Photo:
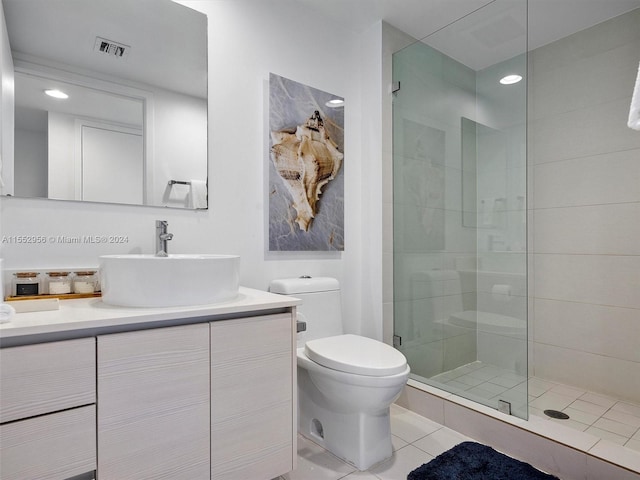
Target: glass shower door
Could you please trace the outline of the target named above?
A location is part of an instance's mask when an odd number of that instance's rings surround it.
[[[393,55],[393,75],[400,88],[394,95],[393,121],[394,215],[394,332],[397,344],[410,363],[413,378],[492,407],[527,418],[526,156],[526,43],[527,33],[526,0],[498,0]],[[499,83],[505,76],[516,74],[523,79],[511,84]]]

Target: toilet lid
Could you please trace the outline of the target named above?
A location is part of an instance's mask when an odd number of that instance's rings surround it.
[[[406,359],[402,353],[390,346],[378,341],[365,337],[348,334],[307,341],[305,345],[305,352],[308,358],[319,364],[332,369],[344,372],[370,376],[386,376],[404,372],[407,366]]]

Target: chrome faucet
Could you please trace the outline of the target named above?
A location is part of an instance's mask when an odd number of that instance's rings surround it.
[[[173,234],[167,232],[168,222],[163,220],[156,220],[156,252],[155,256],[160,257],[168,257],[168,249],[167,242],[173,238]]]

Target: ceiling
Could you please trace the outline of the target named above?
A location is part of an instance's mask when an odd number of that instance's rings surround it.
[[[68,65],[80,72],[97,72],[110,78],[120,78],[206,99],[207,85],[207,30],[206,15],[169,0],[2,0],[10,43],[14,58],[49,65]],[[100,53],[95,49],[97,36],[130,47],[129,53],[121,58]]]
[[[523,2],[514,0],[317,0],[294,0],[307,5],[311,9],[334,20],[350,30],[362,32],[381,19],[416,39],[422,39],[476,10],[491,4],[487,11],[507,10],[515,7]],[[614,17],[640,7],[640,0],[528,0],[528,33],[527,37],[529,51]],[[469,40],[452,35],[436,47],[448,55],[476,69],[495,63],[498,59],[486,58],[464,59],[465,51],[469,49]],[[499,53],[486,51],[487,55]],[[510,57],[504,56],[498,60],[503,60]],[[480,52],[475,52],[477,58]]]
[[[31,55],[69,64],[86,65],[86,70],[95,70],[145,83],[160,85],[170,89],[204,97],[206,92],[206,37],[206,24],[199,20],[203,15],[168,0],[3,0],[12,49]],[[431,45],[476,70],[522,52],[522,47],[488,47],[483,51],[469,51],[470,39],[483,13],[487,19],[485,31],[491,31],[490,18],[497,18],[495,11],[523,4],[515,0],[269,0],[284,8],[288,4],[304,5],[309,9],[352,31],[362,32],[382,19],[415,39],[421,39],[478,9],[482,11],[456,24],[459,29],[464,22],[473,23],[462,33],[432,36],[428,41]],[[533,49],[591,26],[640,6],[640,0],[528,0],[528,35],[529,49]],[[128,59],[120,63],[96,55],[93,51],[96,35],[132,46]],[[185,82],[178,72],[202,72]],[[20,18],[29,18],[29,24],[18,23]]]

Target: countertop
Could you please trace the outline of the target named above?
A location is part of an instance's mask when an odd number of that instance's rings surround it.
[[[0,324],[0,345],[5,346],[42,341],[47,341],[112,332],[182,324],[247,316],[259,311],[284,311],[289,308],[301,304],[301,300],[294,297],[270,293],[258,290],[240,287],[238,297],[234,300],[207,305],[153,308],[119,307],[105,304],[100,297],[60,301],[59,310],[22,313],[15,314],[9,323]]]

